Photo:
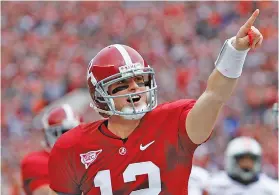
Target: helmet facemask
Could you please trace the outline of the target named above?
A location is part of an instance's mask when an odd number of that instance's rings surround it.
[[[235,170],[233,172],[232,170],[232,175],[236,177],[238,177],[242,180],[247,182],[252,180],[260,173],[261,167],[261,157],[257,155],[246,153],[248,154],[243,154],[236,156],[232,157],[234,158],[233,161],[234,166],[231,168]],[[254,164],[252,168],[247,168],[245,167],[241,168],[239,164],[239,162],[244,156],[248,156],[252,159],[253,163]]]
[[[68,131],[73,128],[79,125],[80,122],[77,120],[69,121],[71,120],[65,120],[62,125],[49,126],[48,128],[44,129],[45,133],[45,138],[48,146],[52,148],[55,143],[60,136]]]
[[[98,112],[103,113],[110,116],[115,115],[121,116],[125,119],[130,120],[136,120],[141,118],[148,112],[154,109],[157,105],[157,86],[155,80],[155,74],[153,69],[149,67],[145,67],[143,68],[137,68],[127,71],[120,73],[115,74],[96,83],[95,87],[94,101],[95,105],[90,105]],[[108,94],[108,87],[122,80],[131,78],[136,76],[143,76],[145,84],[146,90],[138,92],[121,95]],[[131,107],[125,107],[121,110],[116,110],[115,106],[114,99],[120,97],[126,97],[129,101],[131,103]],[[138,95],[147,93],[147,100],[146,105],[136,106],[134,105],[133,98]],[[102,104],[106,105],[106,109],[97,108],[96,104]]]

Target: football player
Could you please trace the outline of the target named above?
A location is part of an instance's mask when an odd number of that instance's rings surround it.
[[[63,104],[65,105],[58,106],[52,109],[44,115],[42,122],[43,122],[43,128],[45,136],[45,141],[47,146],[44,150],[30,153],[24,157],[21,163],[21,172],[23,187],[26,195],[45,195],[49,194],[49,189],[48,162],[49,158],[50,150],[59,136],[78,125],[80,122],[80,118],[76,115],[74,113],[72,109],[68,104]]]
[[[208,184],[206,188],[207,194],[212,195],[237,195],[235,194],[244,195],[279,195],[279,185],[278,183],[261,172],[261,168],[262,152],[261,147],[257,141],[249,137],[243,137],[245,136],[236,138],[229,142],[228,146],[225,153],[225,170],[218,173],[211,177]]]
[[[223,105],[231,95],[241,73],[245,58],[250,48],[255,48],[261,45],[263,38],[261,33],[252,25],[259,13],[257,9],[248,20],[240,29],[236,36],[226,41],[216,62],[216,68],[210,76],[208,81],[207,88],[198,100],[183,99],[174,102],[166,103],[157,106],[157,87],[153,70],[143,59],[140,54],[129,46],[116,44],[105,47],[90,61],[87,73],[87,81],[93,102],[91,106],[105,118],[85,125],[80,125],[61,137],[55,144],[51,152],[49,164],[50,176],[50,187],[60,195],[75,195],[79,194],[96,195],[125,195],[129,194],[136,195],[151,195],[166,194],[179,195],[187,193],[188,181],[192,164],[192,157],[195,149],[209,138],[218,115]]]

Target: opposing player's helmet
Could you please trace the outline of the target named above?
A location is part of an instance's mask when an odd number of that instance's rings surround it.
[[[90,62],[88,67],[87,76],[87,80],[89,88],[90,94],[93,100],[93,104],[90,105],[104,117],[108,117],[112,115],[126,116],[127,115],[137,115],[145,113],[150,111],[154,109],[157,105],[157,86],[155,80],[155,74],[153,69],[148,65],[147,65],[142,57],[137,51],[130,47],[125,45],[115,44],[106,47],[99,52]],[[122,95],[113,95],[108,93],[108,87],[112,84],[116,83],[122,80],[130,78],[141,74],[144,78],[146,90],[144,91]],[[129,98],[132,103],[133,109],[133,113],[127,113],[115,109],[114,98],[118,97],[125,97]],[[147,93],[147,107],[138,111],[134,106],[132,98],[137,95]]]
[[[248,181],[254,178],[260,173],[261,169],[261,163],[262,151],[261,147],[257,141],[249,137],[242,136],[244,137],[240,137],[236,138],[229,142],[225,154],[225,169],[230,176],[237,177],[244,181]],[[238,159],[245,155],[247,155],[251,156],[254,161],[254,165],[252,169],[250,170],[245,170],[241,169],[238,163]]]
[[[76,115],[75,114],[71,107],[67,104],[63,104],[52,109],[43,116],[42,120],[45,136],[46,141],[49,147],[53,147],[54,144],[58,138],[59,137],[64,133],[80,124],[80,118]]]

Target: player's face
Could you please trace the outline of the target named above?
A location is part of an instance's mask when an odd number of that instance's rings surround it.
[[[137,76],[131,78],[122,80],[116,83],[109,86],[108,91],[110,95],[122,95],[144,91],[146,90],[145,82],[143,76]],[[128,97],[120,97],[118,98],[114,98],[114,102],[115,104],[116,110],[120,111],[125,107],[131,107],[132,109],[132,103]],[[140,106],[148,104],[147,103],[147,95],[146,93],[142,93],[137,95],[137,96],[132,98],[134,104],[136,108]]]
[[[254,160],[253,157],[249,156],[250,155],[246,155],[241,157],[238,159],[239,168],[240,167],[242,169],[246,169],[250,170],[253,169],[254,164]]]

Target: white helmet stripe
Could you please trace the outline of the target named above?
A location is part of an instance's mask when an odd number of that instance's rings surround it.
[[[62,106],[67,116],[67,120],[74,120],[74,115],[73,111],[69,105],[67,104],[63,104]]]
[[[49,125],[47,121],[47,115],[45,112],[43,116],[42,115],[42,120],[43,128],[46,129],[50,126]]]
[[[132,61],[130,56],[126,50],[122,45],[118,44],[115,44],[112,46],[116,47],[121,54],[125,62],[125,65],[129,65],[132,64]]]

